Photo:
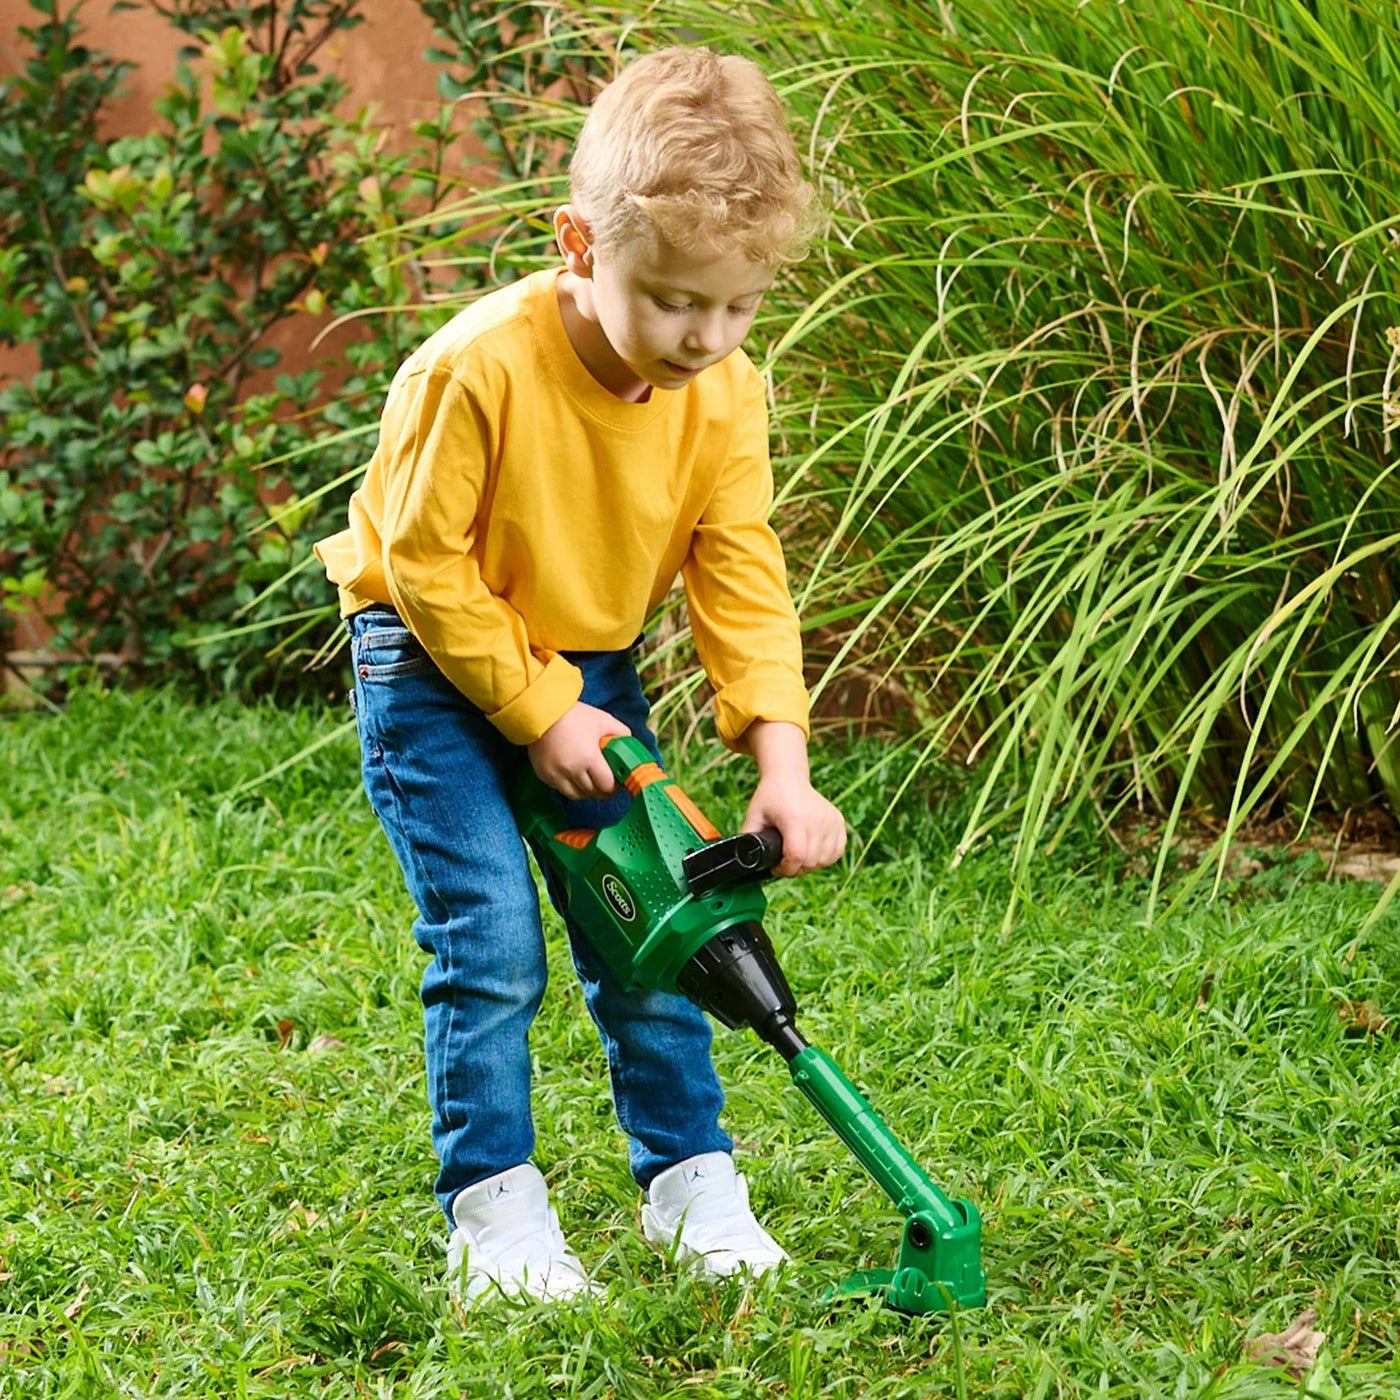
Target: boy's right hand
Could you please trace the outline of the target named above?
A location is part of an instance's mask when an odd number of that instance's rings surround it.
[[[617,790],[616,781],[602,752],[601,744],[607,738],[628,734],[626,728],[608,712],[578,701],[536,741],[526,747],[535,774],[545,783],[571,800],[607,797]]]

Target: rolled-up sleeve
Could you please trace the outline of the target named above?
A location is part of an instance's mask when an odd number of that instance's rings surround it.
[[[397,611],[449,679],[509,741],[522,745],[535,741],[578,700],[583,685],[578,669],[556,653],[532,645],[523,617],[484,583],[476,547],[478,520],[493,458],[493,433],[478,397],[448,370],[438,367],[417,372],[396,388],[382,422],[378,452],[383,488],[381,535],[384,580]]]
[[[768,519],[773,500],[773,482],[768,450],[767,412],[759,382],[736,418],[730,454],[693,534],[689,554],[682,570],[697,653],[715,690],[716,723],[722,742],[734,749],[747,727],[756,719],[792,722],[808,732],[809,704],[803,677],[800,626],[788,588],[781,544]]]

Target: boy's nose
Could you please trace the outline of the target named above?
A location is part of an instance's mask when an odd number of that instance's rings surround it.
[[[698,318],[691,323],[686,340],[686,348],[699,354],[710,355],[717,353],[723,344],[723,319],[721,313]]]

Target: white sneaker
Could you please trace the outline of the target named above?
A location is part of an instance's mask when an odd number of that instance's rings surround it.
[[[648,1240],[669,1250],[674,1247],[678,1259],[696,1260],[706,1274],[716,1279],[745,1269],[758,1276],[790,1258],[757,1222],[750,1209],[745,1178],[736,1173],[731,1156],[724,1151],[694,1156],[660,1173],[651,1183],[642,1213],[643,1233]]]
[[[447,1260],[449,1289],[456,1300],[468,1303],[490,1290],[540,1299],[563,1299],[591,1289],[581,1263],[564,1239],[541,1172],[528,1161],[460,1191],[453,1201],[453,1214],[456,1226],[449,1239]]]

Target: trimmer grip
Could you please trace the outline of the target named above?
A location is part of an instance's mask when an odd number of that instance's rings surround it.
[[[601,746],[604,757],[616,779],[621,783],[625,783],[628,777],[640,767],[655,763],[654,757],[642,742],[629,734],[618,734],[602,741]]]
[[[688,886],[695,897],[702,898],[715,890],[764,879],[782,859],[783,847],[781,834],[773,827],[755,833],[745,833],[713,842],[686,856],[683,863]]]
[[[763,849],[760,868],[766,871],[771,871],[781,862],[783,854],[783,841],[781,833],[777,828],[767,827],[755,834]]]

